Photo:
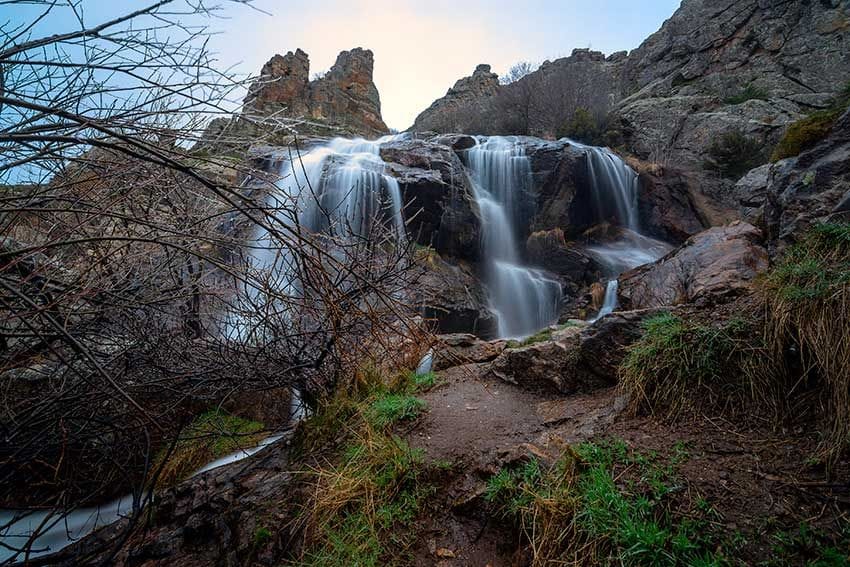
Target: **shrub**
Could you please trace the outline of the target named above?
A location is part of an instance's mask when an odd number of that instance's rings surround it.
[[[835,99],[829,109],[815,112],[790,125],[782,138],[775,148],[771,156],[771,161],[775,162],[783,159],[796,156],[804,151],[813,147],[828,136],[837,120],[850,106],[850,81]]]
[[[708,148],[708,157],[703,164],[705,169],[716,172],[721,176],[732,179],[738,179],[752,169],[761,165],[767,161],[762,142],[752,137],[745,135],[741,130],[733,130],[724,134]]]
[[[769,358],[769,353],[755,328],[755,323],[739,319],[734,319],[712,326],[687,321],[670,313],[665,313],[648,318],[642,325],[644,335],[630,347],[619,369],[621,388],[630,396],[630,408],[633,413],[644,411],[674,419],[685,408],[697,405],[721,410],[746,407],[754,400],[776,407],[781,397],[777,391],[777,377],[782,373]]]
[[[558,133],[558,137],[566,137],[585,144],[597,145],[602,143],[604,129],[599,122],[590,111],[585,108],[579,107],[574,112],[573,116],[562,127]]]
[[[724,102],[731,105],[738,105],[750,100],[768,100],[768,95],[767,91],[752,84],[749,84],[737,94],[726,98]]]

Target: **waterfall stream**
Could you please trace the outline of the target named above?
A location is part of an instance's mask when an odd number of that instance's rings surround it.
[[[621,228],[619,236],[614,241],[590,246],[587,249],[603,267],[608,280],[603,303],[594,321],[614,311],[617,306],[618,276],[627,270],[655,261],[669,251],[669,245],[640,233],[638,207],[639,177],[619,156],[606,148],[575,144],[586,151],[589,182],[594,219],[599,223],[614,221]]]
[[[497,330],[499,338],[519,338],[528,336],[555,322],[558,318],[562,295],[560,283],[550,278],[543,272],[522,265],[515,234],[517,223],[517,199],[521,197],[531,181],[530,163],[522,147],[515,138],[500,137],[478,138],[476,145],[467,151],[467,158],[472,177],[474,196],[480,210],[485,278],[489,291],[490,308],[497,317]]]

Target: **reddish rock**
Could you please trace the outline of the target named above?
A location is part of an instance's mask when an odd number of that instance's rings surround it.
[[[711,228],[692,237],[680,247],[654,263],[639,267],[623,275],[620,279],[619,293],[621,306],[634,309],[667,306],[696,302],[713,302],[750,291],[754,277],[768,267],[768,253],[761,243],[762,235],[758,229],[746,223],[736,221],[727,226]]]
[[[374,60],[371,50],[357,48],[340,53],[335,63],[325,75],[313,81],[309,80],[309,59],[307,54],[299,49],[283,56],[275,55],[264,66],[258,79],[250,88],[244,103],[243,113],[267,115],[273,113],[277,116],[291,118],[304,118],[340,128],[343,132],[370,137],[376,137],[389,131],[381,116],[379,93],[372,79]]]

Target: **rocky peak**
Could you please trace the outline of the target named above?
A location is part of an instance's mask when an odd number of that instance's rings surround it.
[[[434,130],[439,132],[460,131],[464,129],[456,126],[458,119],[462,118],[459,114],[468,112],[470,107],[475,111],[482,112],[481,107],[486,104],[486,99],[496,94],[500,87],[498,75],[492,72],[489,64],[478,64],[472,75],[459,79],[443,98],[438,99],[427,109],[418,115],[411,130],[418,131]]]
[[[313,81],[309,80],[309,56],[301,49],[272,57],[263,67],[260,76],[251,87],[244,102],[243,113],[265,115],[275,113],[279,116],[310,119],[327,125],[341,128],[346,133],[372,137],[387,133],[388,129],[381,116],[379,93],[373,81],[374,56],[370,50],[357,48],[339,53],[335,63],[326,75]]]

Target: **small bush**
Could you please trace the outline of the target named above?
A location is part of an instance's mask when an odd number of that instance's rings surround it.
[[[752,84],[748,84],[742,91],[735,95],[726,98],[724,102],[730,105],[738,105],[750,100],[768,100],[768,95],[767,91]]]
[[[702,165],[707,170],[713,171],[724,177],[732,179],[738,179],[752,169],[764,164],[767,160],[762,141],[746,135],[741,130],[733,130],[724,134],[708,148],[708,157]]]
[[[562,127],[558,132],[558,137],[566,137],[585,144],[597,145],[603,143],[602,139],[605,129],[588,109],[580,107],[576,109],[572,117]]]
[[[796,156],[804,151],[813,147],[829,135],[836,121],[850,106],[850,82],[848,82],[829,109],[815,112],[790,125],[785,134],[775,148],[771,156],[771,161],[775,162],[783,159]]]

